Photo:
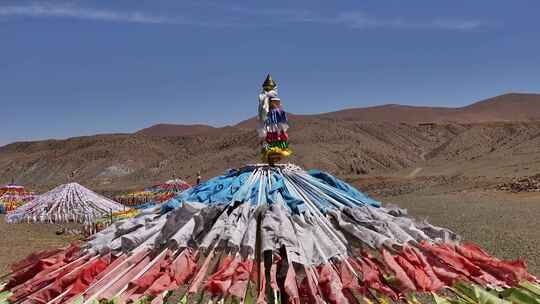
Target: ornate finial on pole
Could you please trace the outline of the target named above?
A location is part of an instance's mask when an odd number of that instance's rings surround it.
[[[288,156],[292,153],[289,147],[287,131],[289,127],[286,113],[283,111],[280,99],[277,92],[277,84],[272,78],[269,73],[262,85],[263,90],[259,95],[259,110],[257,130],[260,138],[264,139],[262,146],[262,155],[263,161],[272,165],[280,161],[282,157]]]
[[[273,90],[277,87],[277,83],[273,80],[271,75],[269,74],[267,74],[267,76],[262,86],[264,90],[265,91],[267,92]]]

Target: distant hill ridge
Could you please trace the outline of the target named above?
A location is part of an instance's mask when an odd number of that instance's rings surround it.
[[[510,175],[517,171],[512,168],[519,163],[533,174],[540,165],[537,159],[540,152],[540,94],[506,94],[460,108],[443,108],[390,105],[345,110],[329,113],[309,115],[291,115],[291,142],[294,152],[289,161],[307,168],[318,168],[342,176],[389,172],[412,167],[422,167],[426,173],[429,167],[440,166],[453,175],[462,163],[476,162],[479,175],[485,174],[486,170],[497,176]],[[203,125],[187,125],[159,124],[131,134],[105,134],[65,139],[15,143],[0,147],[0,184],[10,182],[12,177],[17,182],[38,190],[47,190],[67,181],[72,172],[76,172],[75,181],[96,189],[133,189],[157,183],[177,175],[193,183],[198,171],[206,178],[222,173],[226,169],[260,161],[258,152],[260,143],[252,127],[255,123],[254,118],[232,126],[219,128]]]
[[[525,121],[540,120],[540,94],[513,93],[509,93],[474,103],[468,106],[456,108],[440,107],[414,106],[407,105],[391,104],[361,108],[353,108],[327,113],[307,115],[294,115],[295,119],[316,118],[321,118],[360,121],[373,122],[406,122],[410,123],[429,122],[454,122],[467,123],[484,122],[507,121]],[[255,124],[255,118],[253,118],[240,122],[236,126],[242,128],[253,128]]]
[[[139,134],[151,136],[187,136],[199,134],[213,131],[217,128],[207,125],[201,124],[188,125],[172,124],[157,124],[150,127],[139,130],[134,134]]]
[[[408,123],[445,122],[470,123],[506,121],[531,121],[540,120],[540,94],[518,93],[509,93],[474,103],[468,106],[455,108],[443,107],[413,106],[409,105],[391,104],[360,108],[351,108],[332,112],[316,114],[306,114],[300,115],[291,113],[290,118],[294,121],[309,119],[333,119],[372,122],[404,122]],[[187,125],[173,124],[157,124],[138,131],[135,133],[151,136],[187,136],[219,131],[220,128],[202,124]],[[256,121],[254,117],[238,123],[232,127],[251,129],[255,127]]]

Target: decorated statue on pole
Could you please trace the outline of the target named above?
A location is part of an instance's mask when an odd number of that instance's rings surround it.
[[[262,91],[259,95],[258,124],[257,131],[260,138],[263,139],[261,152],[263,161],[270,164],[274,164],[280,161],[284,157],[288,157],[291,153],[289,147],[287,131],[289,127],[286,112],[283,110],[281,102],[277,92],[277,83],[272,79],[271,75],[268,75],[262,86]]]

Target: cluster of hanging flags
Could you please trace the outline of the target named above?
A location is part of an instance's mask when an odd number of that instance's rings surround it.
[[[146,191],[135,191],[125,194],[119,195],[114,197],[114,200],[122,204],[131,208],[139,208],[142,206],[149,207],[155,205],[156,194],[154,192]]]
[[[63,223],[72,222],[84,223],[86,224],[91,223],[95,220],[113,212],[124,211],[126,208],[120,204],[94,192],[84,187],[77,183],[67,183],[59,186],[21,206],[7,215],[6,220],[8,223],[31,222]]]
[[[394,207],[384,207],[348,184],[327,173],[315,170],[305,171],[293,165],[250,165],[211,179],[183,192],[162,206],[144,210],[134,218],[119,221],[81,243],[55,250],[37,252],[12,266],[11,272],[0,293],[0,303],[258,303],[309,304],[407,303],[540,303],[540,286],[536,278],[528,272],[523,261],[505,261],[492,256],[474,244],[461,243],[459,237],[450,230],[408,217],[405,210]]]
[[[35,194],[28,191],[25,187],[16,185],[12,183],[7,185],[0,188],[0,214],[8,213],[12,211],[35,198]]]
[[[139,209],[143,209],[155,206],[171,199],[177,194],[190,188],[190,184],[181,179],[176,178],[169,180],[164,183],[145,188],[143,191],[137,191],[115,197],[115,200],[120,203],[131,208]]]
[[[291,153],[289,147],[287,130],[289,128],[287,115],[283,108],[277,92],[277,83],[268,74],[262,86],[262,91],[259,95],[258,120],[257,131],[260,138],[263,139],[262,146],[262,158],[265,163],[274,163],[278,161],[283,157],[288,157]]]

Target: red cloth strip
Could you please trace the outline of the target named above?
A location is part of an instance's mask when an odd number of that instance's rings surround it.
[[[300,299],[299,292],[296,279],[296,273],[293,265],[291,261],[288,266],[287,274],[286,275],[284,285],[285,293],[287,294],[288,298],[288,304],[300,304]]]
[[[151,262],[154,257],[149,254],[138,260],[134,260],[129,263],[132,268],[118,278],[114,277],[115,281],[99,294],[97,300],[110,299],[117,295],[124,287],[128,285],[131,280],[138,274]],[[116,276],[120,273],[115,273]]]
[[[21,284],[30,285],[34,282],[38,281],[48,273],[60,268],[64,265],[76,259],[80,253],[80,248],[75,245],[70,245],[70,246],[49,256],[51,252],[34,255],[14,265],[12,269],[18,269],[18,271],[12,274],[11,278],[3,289],[15,291],[14,287],[20,287]],[[37,259],[39,256],[46,256],[48,257]]]
[[[430,287],[425,291],[435,291],[441,289],[446,285],[436,276],[435,272],[421,251],[414,247],[410,246],[405,246],[405,247],[402,253],[403,256],[416,267],[422,269],[423,271],[428,277],[430,281]]]
[[[279,287],[277,281],[277,272],[278,266],[280,263],[282,259],[280,255],[278,253],[274,253],[273,255],[272,264],[270,270],[270,287],[274,290],[279,290]]]
[[[166,267],[171,262],[167,259],[170,257],[171,252],[167,248],[167,251],[161,255],[161,256],[142,276],[129,282],[127,290],[123,295],[122,299],[125,297],[130,299],[135,300],[139,298],[145,294],[145,293],[161,274],[162,268]]]
[[[203,264],[196,274],[190,287],[188,291],[188,294],[193,294],[197,293],[201,284],[205,277],[209,267],[210,262],[214,256],[214,251],[212,250],[203,263]]]
[[[348,304],[349,302],[343,293],[343,286],[339,277],[335,270],[333,268],[331,262],[326,263],[318,267],[319,277],[319,286],[321,290],[327,301],[332,304]]]
[[[52,300],[61,294],[65,291],[75,282],[77,278],[82,272],[86,268],[85,264],[88,262],[89,258],[85,258],[80,260],[65,268],[61,273],[57,275],[54,281],[48,286],[38,291],[34,294],[28,297],[36,303],[46,303]]]
[[[119,274],[126,270],[131,266],[139,262],[147,255],[147,251],[140,251],[129,257],[124,255],[116,260],[103,272],[98,275],[95,280],[99,282],[87,289],[83,295],[86,300],[94,295],[105,286]]]
[[[389,253],[385,248],[382,252],[384,262],[391,272],[395,275],[397,279],[401,284],[407,291],[415,291],[416,287],[403,268],[399,264],[395,259],[393,255]]]
[[[116,258],[110,253],[98,259],[86,267],[72,285],[68,293],[61,299],[61,303],[67,303],[77,297],[87,289],[90,285],[96,281],[99,274],[106,270],[108,266],[112,264],[116,259]]]
[[[306,276],[302,281],[299,287],[300,298],[307,299],[310,303],[317,304],[322,304],[326,303],[322,300],[323,296],[320,292],[318,287],[317,280],[314,273],[311,268],[304,266],[304,272]]]
[[[227,256],[223,259],[222,263],[216,272],[209,277],[205,286],[205,289],[213,295],[219,295],[226,296],[230,287],[231,287],[236,268],[237,268],[241,261],[240,256],[232,257],[234,256]]]
[[[460,273],[468,279],[476,283],[484,286],[488,284],[502,285],[504,283],[488,273],[484,271],[479,267],[463,256],[456,252],[452,245],[444,244],[436,244],[432,245],[426,242],[420,244],[422,248],[435,258],[437,258],[445,264],[448,265],[453,272]]]
[[[523,260],[509,261],[500,260],[491,256],[477,245],[468,243],[461,246],[456,246],[456,250],[462,255],[475,263],[485,271],[508,284],[513,286],[524,280],[534,281],[536,278],[528,273],[526,265]]]
[[[229,289],[229,294],[234,296],[241,300],[244,299],[248,284],[250,280],[250,274],[252,271],[254,263],[253,259],[249,258],[239,264],[235,272],[232,285]]]
[[[261,260],[259,264],[258,272],[259,278],[259,285],[258,296],[256,300],[256,304],[267,304],[266,295],[266,272],[263,259]]]
[[[385,283],[383,279],[383,274],[381,269],[376,265],[378,264],[374,262],[374,258],[370,254],[366,253],[361,253],[361,257],[356,259],[349,257],[349,262],[353,267],[356,271],[362,274],[363,282],[362,280],[363,285],[361,290],[364,295],[368,295],[369,293],[368,288],[379,292],[393,299],[397,299],[399,298],[398,294]]]
[[[32,278],[22,284],[10,289],[14,293],[9,299],[12,303],[26,297],[42,288],[43,288],[52,283],[56,278],[64,275],[75,267],[78,266],[77,263],[71,263],[79,257],[80,251],[78,247],[69,247],[66,251],[58,253],[57,255],[44,259],[39,260],[33,267],[27,268],[25,269],[23,274],[16,279],[19,280],[23,277],[26,277],[32,274]],[[36,273],[31,273],[32,268],[36,270]],[[56,271],[61,269],[61,272]]]

